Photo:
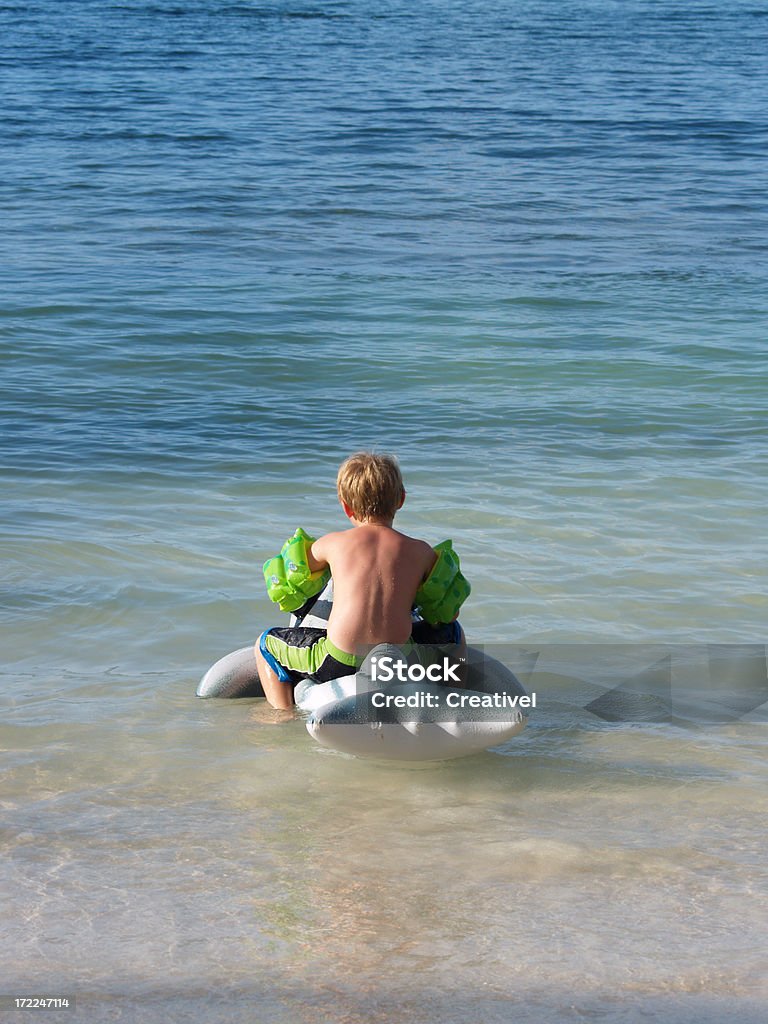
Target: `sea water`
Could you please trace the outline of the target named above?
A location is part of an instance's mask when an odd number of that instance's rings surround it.
[[[758,0],[475,0],[71,0],[0,4],[1,157],[2,743],[3,1019],[14,1020],[13,996],[69,996],[83,1021],[319,1022],[764,1021],[766,1012],[765,706],[702,713],[693,674],[681,706],[650,715],[602,715],[582,697],[605,645],[671,645],[712,668],[712,652],[748,650],[757,666],[766,640],[766,315],[768,15]],[[550,653],[528,729],[505,746],[466,760],[413,768],[360,761],[316,747],[299,720],[283,723],[260,702],[196,701],[195,684],[211,663],[277,621],[264,593],[260,565],[298,524],[315,533],[345,525],[333,491],[338,461],[361,446],[398,453],[409,493],[397,524],[435,543],[452,536],[474,590],[461,618],[471,641]],[[552,664],[552,651],[579,651],[579,672]],[[706,687],[729,691],[728,678],[709,671]]]

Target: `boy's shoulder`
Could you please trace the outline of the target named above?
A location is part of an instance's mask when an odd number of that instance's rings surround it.
[[[434,554],[434,549],[426,540],[408,535],[404,534],[399,535],[409,544],[416,548],[420,549],[425,553],[431,552],[430,553]]]
[[[347,535],[351,534],[352,530],[348,529],[346,530],[331,531],[320,536],[314,543],[317,544],[334,543],[341,540],[343,542]]]
[[[350,530],[342,530],[325,533],[312,543],[312,550],[316,557],[326,557],[332,552],[346,546],[349,542],[348,537],[354,531]]]
[[[366,540],[367,532],[364,525],[326,533],[315,541],[313,546],[324,548],[355,546]],[[422,550],[426,552],[434,552],[434,548],[426,541],[409,535],[390,527],[385,527],[386,532],[394,543]],[[380,534],[381,526],[375,531]]]

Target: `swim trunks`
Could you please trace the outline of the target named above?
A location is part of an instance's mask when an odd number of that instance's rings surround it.
[[[320,683],[355,673],[364,659],[337,648],[327,637],[327,629],[294,626],[290,627],[274,627],[264,632],[259,639],[259,647],[264,658],[282,682],[294,682],[308,678]],[[411,642],[418,647],[454,645],[460,643],[461,631],[458,622],[434,626],[422,621],[413,623]]]
[[[462,630],[457,620],[444,624],[434,625],[422,620],[413,623],[411,640],[417,645],[441,646],[448,645],[457,645],[461,642]]]
[[[309,677],[318,682],[324,682],[355,673],[360,662],[355,656],[339,649],[328,640],[325,628],[298,627],[275,627],[262,634],[259,641],[260,650],[265,659],[283,682],[293,682]]]

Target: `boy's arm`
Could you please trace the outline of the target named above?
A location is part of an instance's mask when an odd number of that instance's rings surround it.
[[[438,552],[425,541],[420,542],[423,546],[423,553],[425,561],[425,567],[421,582],[423,584],[428,578],[435,566],[435,565],[438,560]]]
[[[328,567],[330,563],[329,554],[327,550],[329,546],[328,540],[330,535],[327,534],[312,543],[307,549],[308,564],[311,572],[315,573],[323,570]]]
[[[446,540],[437,545],[434,550],[436,556],[428,576],[416,592],[414,603],[418,607],[422,617],[431,624],[449,623],[457,619],[462,604],[471,593],[471,587],[461,572],[459,557],[453,550],[451,540]]]
[[[286,542],[278,555],[264,563],[263,571],[269,598],[284,611],[295,611],[321,590],[330,576],[326,562],[315,557],[311,550],[315,541],[300,528]]]

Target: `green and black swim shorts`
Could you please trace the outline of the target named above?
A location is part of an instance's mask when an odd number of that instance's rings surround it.
[[[310,676],[319,683],[355,673],[360,662],[355,656],[339,649],[327,638],[327,630],[319,628],[297,627],[276,627],[268,630],[260,636],[259,645],[262,655],[283,682],[294,682]]]
[[[327,637],[327,629],[297,626],[287,627],[274,627],[264,632],[259,639],[259,648],[266,661],[282,682],[294,682],[309,677],[320,683],[355,673],[363,659],[338,648]],[[411,642],[417,645],[435,645],[456,644],[460,641],[461,632],[458,622],[437,626],[422,622],[414,623]]]

